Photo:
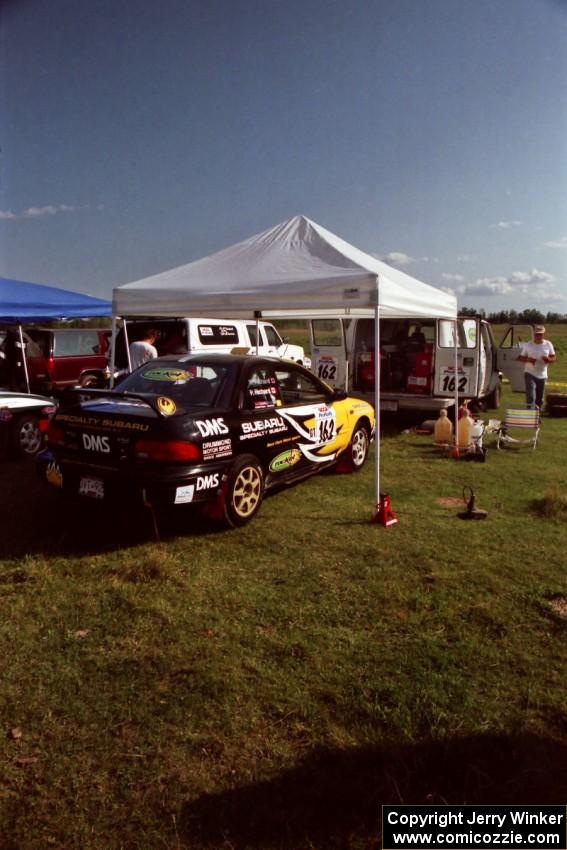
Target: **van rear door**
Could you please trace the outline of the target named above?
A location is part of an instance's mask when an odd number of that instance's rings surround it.
[[[481,345],[480,320],[474,317],[458,318],[457,361],[457,375],[455,375],[455,324],[453,320],[439,319],[437,323],[436,362],[434,385],[434,395],[447,397],[454,394],[456,378],[459,395],[466,398],[476,398],[482,390],[482,383],[487,370],[492,367],[487,362],[487,352],[484,353],[482,371],[480,352]]]
[[[346,385],[347,369],[346,345],[343,320],[337,319],[312,319],[309,324],[310,328],[312,359],[312,371],[320,378],[332,386],[348,389]]]

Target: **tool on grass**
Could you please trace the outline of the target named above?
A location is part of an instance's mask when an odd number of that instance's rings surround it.
[[[474,520],[485,519],[489,515],[487,511],[476,508],[475,495],[472,487],[465,485],[463,488],[463,499],[467,507],[467,510],[458,514],[458,518],[466,520]],[[468,489],[470,496],[467,501],[466,492]]]

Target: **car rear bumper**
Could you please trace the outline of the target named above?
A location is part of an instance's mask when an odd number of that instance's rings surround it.
[[[73,462],[67,459],[57,459],[48,449],[37,457],[37,470],[40,478],[70,496],[114,503],[123,506],[141,504],[168,507],[185,504],[215,501],[219,496],[230,465],[225,462],[189,467],[164,466],[153,470],[147,465],[133,465],[121,470]]]

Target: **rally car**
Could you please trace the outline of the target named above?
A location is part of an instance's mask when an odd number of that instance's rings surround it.
[[[374,408],[366,402],[334,390],[300,365],[275,358],[218,354],[186,355],[152,359],[123,380],[114,390],[71,390],[48,429],[48,448],[39,458],[40,472],[50,483],[70,493],[101,501],[118,495],[123,505],[137,499],[155,508],[201,502],[207,514],[233,527],[246,524],[258,511],[266,489],[304,478],[332,465],[356,471],[364,465],[374,430]]]
[[[8,452],[30,457],[36,454],[43,446],[44,435],[47,430],[49,422],[56,410],[56,402],[51,398],[34,394],[6,391],[0,388],[0,453]]]

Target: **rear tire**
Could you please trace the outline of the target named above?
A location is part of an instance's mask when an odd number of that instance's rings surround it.
[[[231,527],[242,527],[254,518],[260,507],[264,491],[264,477],[262,469],[257,458],[251,455],[245,455],[236,461],[229,475],[226,487],[224,506],[224,521]]]
[[[489,409],[497,409],[500,407],[502,394],[502,385],[500,379],[492,392],[486,399],[486,404]]]
[[[350,452],[353,471],[355,472],[361,469],[367,460],[369,448],[369,438],[367,430],[362,424],[357,425],[353,434],[350,446]]]
[[[41,448],[43,444],[43,439],[39,427],[37,418],[31,415],[26,415],[16,418],[12,423],[12,444],[14,449],[18,454],[29,457],[35,456]]]

